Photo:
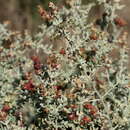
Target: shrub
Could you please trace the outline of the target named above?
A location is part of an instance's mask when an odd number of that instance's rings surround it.
[[[18,32],[9,31],[5,25],[0,25],[0,91],[0,128],[9,130],[11,129],[16,130],[20,129],[37,130],[93,130],[128,130],[130,122],[130,100],[129,77],[127,68],[128,58],[128,50],[126,42],[127,32],[122,31],[122,27],[126,25],[126,22],[115,14],[115,10],[123,7],[116,3],[112,3],[111,1],[99,0],[88,5],[81,5],[81,0],[77,0],[69,4],[68,8],[65,7],[59,8],[50,2],[49,5],[50,11],[46,11],[40,6],[38,6],[40,15],[43,17],[44,24],[40,26],[41,31],[32,38],[30,37],[26,31],[24,37]],[[88,17],[90,10],[97,4],[104,6],[104,12],[101,18],[96,20],[95,23],[87,23]],[[113,56],[115,50],[117,50],[117,56]],[[54,43],[54,45],[48,45],[48,42]],[[57,50],[54,46],[58,46]]]

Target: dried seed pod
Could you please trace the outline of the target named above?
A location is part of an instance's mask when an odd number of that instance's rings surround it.
[[[32,73],[30,72],[26,72],[23,76],[23,80],[31,80],[32,78]]]
[[[0,48],[0,54],[3,50],[3,48]]]
[[[56,56],[54,55],[50,55],[52,56],[48,56],[47,60],[47,64],[53,64],[57,62]]]
[[[88,37],[92,40],[98,40],[98,36],[94,33],[95,34],[92,34]]]
[[[82,56],[84,56],[85,52],[86,52],[85,48],[81,47],[79,50],[79,54]]]
[[[118,43],[121,48],[122,48],[127,45],[126,42],[120,42]]]
[[[58,10],[58,9],[53,2],[49,2],[48,6],[50,6],[48,7],[52,9],[52,14],[56,14]]]
[[[71,103],[70,108],[75,109],[78,107],[76,104],[72,104]]]
[[[40,14],[43,19],[48,21],[52,20],[53,16],[51,15],[39,5],[38,6],[38,10]]]
[[[75,2],[75,0],[66,0],[65,3],[66,5],[70,7],[74,6]]]
[[[6,113],[2,111],[0,111],[0,121],[5,121],[7,117],[7,113]]]

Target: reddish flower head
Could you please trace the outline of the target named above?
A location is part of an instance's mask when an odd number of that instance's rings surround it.
[[[35,56],[31,57],[32,61],[33,59],[34,65],[34,69],[37,70],[41,69],[41,63],[39,57]]]
[[[32,82],[31,80],[29,81],[23,85],[23,89],[27,90],[32,91],[36,88],[35,87]]]
[[[56,69],[60,68],[60,64],[54,63],[52,63],[51,66],[54,70],[54,67]]]
[[[64,48],[63,47],[60,51],[60,54],[65,55],[66,53]]]
[[[9,105],[5,104],[7,105],[4,105],[1,111],[6,112],[7,112],[11,109]]]
[[[124,19],[120,18],[115,18],[114,20],[115,24],[121,27],[127,25],[127,23]]]
[[[38,56],[32,56],[31,59],[32,59],[34,63],[40,63],[40,60]]]
[[[41,64],[37,63],[35,64],[34,65],[34,69],[37,70],[41,69]]]
[[[97,114],[97,110],[96,107],[91,104],[86,104],[85,103],[84,108],[89,109],[90,114],[94,116]]]
[[[95,107],[91,104],[86,104],[85,103],[84,108],[89,109],[94,109]]]
[[[75,109],[78,107],[76,104],[72,104],[71,103],[70,108]]]
[[[79,124],[84,125],[88,123],[92,121],[91,120],[88,116],[84,116],[82,119],[82,122]]]
[[[97,111],[98,110],[94,109],[90,111],[90,114],[94,116],[96,116],[97,112]]]
[[[75,113],[71,113],[68,115],[68,119],[71,120],[76,120],[77,119],[77,115]]]
[[[61,90],[63,88],[60,86],[55,86],[53,87],[57,90]]]

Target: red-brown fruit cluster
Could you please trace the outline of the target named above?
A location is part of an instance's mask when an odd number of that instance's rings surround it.
[[[64,48],[63,47],[60,51],[60,54],[65,55],[66,53]]]
[[[74,113],[70,113],[68,116],[68,119],[71,120],[76,120],[78,116]]]
[[[30,91],[34,91],[35,87],[33,84],[32,80],[29,80],[28,82],[23,85],[23,89]]]
[[[7,117],[7,113],[2,111],[0,111],[0,121],[5,121]]]
[[[52,86],[57,90],[61,90],[62,88],[63,87],[56,85],[58,86]]]
[[[39,5],[38,8],[38,10],[41,16],[44,20],[50,21],[52,18],[52,16],[44,9]]]
[[[120,18],[115,18],[114,20],[115,24],[121,27],[125,26],[126,24],[127,26],[127,23],[124,19]]]
[[[83,125],[87,124],[87,123],[91,122],[91,120],[88,116],[84,116],[82,119],[82,120],[80,124]]]
[[[5,105],[4,105],[1,111],[6,112],[7,112],[11,109],[9,105],[7,104]]]
[[[90,114],[94,116],[97,114],[97,110],[96,107],[91,104],[85,104],[84,107],[85,109],[89,109]]]
[[[41,68],[41,63],[39,57],[35,56],[31,57],[31,59],[33,60],[34,66],[35,71],[36,70],[40,70]]]
[[[97,40],[98,38],[96,34],[92,34],[88,37],[92,40]]]
[[[70,107],[71,109],[75,109],[79,107],[75,104],[71,104]]]

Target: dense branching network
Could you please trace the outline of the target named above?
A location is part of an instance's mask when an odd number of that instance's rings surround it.
[[[74,0],[65,2],[67,7],[58,7],[52,2],[49,3],[49,11],[47,11],[40,6],[38,6],[38,10],[44,22],[40,27],[41,31],[32,38],[26,31],[24,37],[18,32],[13,32],[8,30],[5,23],[4,25],[0,24],[0,129],[11,129],[16,130],[20,129],[37,130],[128,130],[130,122],[130,100],[129,77],[127,68],[128,58],[128,49],[126,40],[128,35],[124,28],[127,24],[126,21],[116,15],[115,10],[124,7],[115,2],[102,0],[98,0],[87,5],[82,5],[80,0]],[[89,23],[89,14],[92,8],[94,8],[97,4],[103,6],[104,10],[101,18],[96,19],[94,23]]]

